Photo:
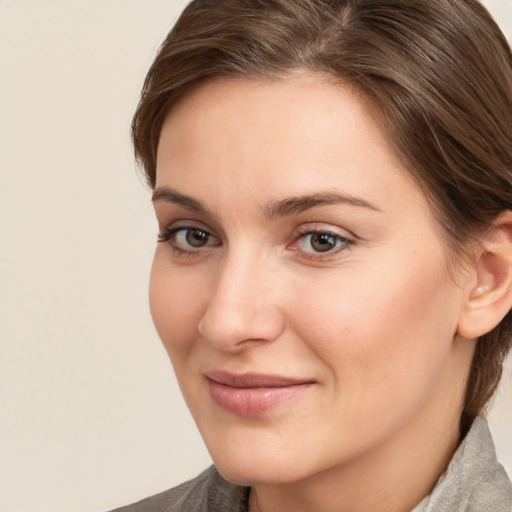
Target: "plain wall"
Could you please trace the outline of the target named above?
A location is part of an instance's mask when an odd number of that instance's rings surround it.
[[[148,276],[156,235],[149,194],[135,171],[128,131],[145,73],[159,44],[184,4],[177,0],[0,0],[0,166],[1,172],[0,307],[0,512],[79,512],[107,510],[164,489],[196,474],[209,463],[209,458],[182,401],[170,365],[152,325],[147,302]],[[508,369],[490,419],[501,459],[512,475],[512,373]],[[512,0],[489,0],[487,4],[511,39],[512,35]]]

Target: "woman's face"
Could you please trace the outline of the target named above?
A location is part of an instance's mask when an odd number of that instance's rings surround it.
[[[384,460],[417,448],[422,435],[434,440],[436,432],[456,427],[472,349],[455,336],[464,298],[464,276],[449,276],[445,245],[424,196],[393,152],[361,98],[349,90],[305,73],[272,83],[229,79],[199,86],[175,107],[164,124],[159,146],[154,204],[161,234],[152,269],[150,299],[154,322],[173,364],[182,392],[216,465],[228,479],[241,483],[258,484],[296,481],[323,471],[350,466],[377,454]]]

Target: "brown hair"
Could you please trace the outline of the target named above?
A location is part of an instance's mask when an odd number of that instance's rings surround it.
[[[154,188],[156,175],[156,156],[162,124],[172,106],[195,85],[218,77],[235,76],[262,79],[277,79],[296,69],[327,73],[364,93],[376,107],[384,129],[396,151],[423,189],[451,247],[461,254],[464,246],[487,228],[501,211],[512,209],[512,56],[509,45],[491,16],[477,0],[194,0],[187,7],[163,43],[145,81],[141,100],[133,120],[132,132],[136,155],[144,170],[148,183]],[[498,327],[479,339],[468,381],[463,416],[470,419],[481,413],[498,385],[504,359],[512,342],[512,316],[510,311]]]

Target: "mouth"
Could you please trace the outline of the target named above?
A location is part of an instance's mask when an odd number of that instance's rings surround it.
[[[218,370],[204,373],[208,384],[210,395],[214,403],[224,410],[235,415],[245,417],[253,417],[260,416],[287,402],[299,396],[312,386],[315,382],[311,380],[299,379],[276,375],[270,375],[254,373],[234,374]]]

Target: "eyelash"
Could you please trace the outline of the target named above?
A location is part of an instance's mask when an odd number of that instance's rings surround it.
[[[343,236],[337,233],[332,230],[319,228],[317,229],[305,228],[300,230],[295,237],[293,242],[288,247],[299,243],[300,241],[308,236],[319,235],[327,235],[336,239],[340,244],[340,245],[330,250],[323,252],[311,252],[301,251],[301,257],[309,260],[320,261],[327,259],[341,252],[349,249],[354,244],[354,240]],[[297,251],[300,249],[291,249]]]
[[[193,230],[197,232],[201,231],[210,237],[216,238],[206,229],[199,226],[190,225],[188,226],[182,226],[170,227],[165,231],[158,234],[158,243],[168,243],[174,254],[178,256],[191,257],[195,256],[199,253],[204,253],[206,249],[211,247],[209,245],[195,249],[186,250],[178,246],[175,239],[176,235],[180,232],[185,232]]]
[[[301,258],[310,260],[319,261],[325,260],[342,251],[348,250],[354,244],[354,240],[343,236],[329,229],[318,229],[304,228],[295,235],[292,243],[287,246],[287,249],[301,253]],[[210,248],[221,244],[214,244],[187,250],[178,246],[175,239],[176,235],[180,232],[186,232],[190,230],[201,231],[210,237],[217,238],[207,230],[199,226],[188,226],[169,227],[166,231],[158,234],[158,243],[168,243],[175,255],[185,257],[194,257],[200,253],[204,253]],[[301,240],[313,235],[326,235],[335,239],[340,245],[324,252],[309,252],[301,250],[297,247],[291,248],[298,245]]]

